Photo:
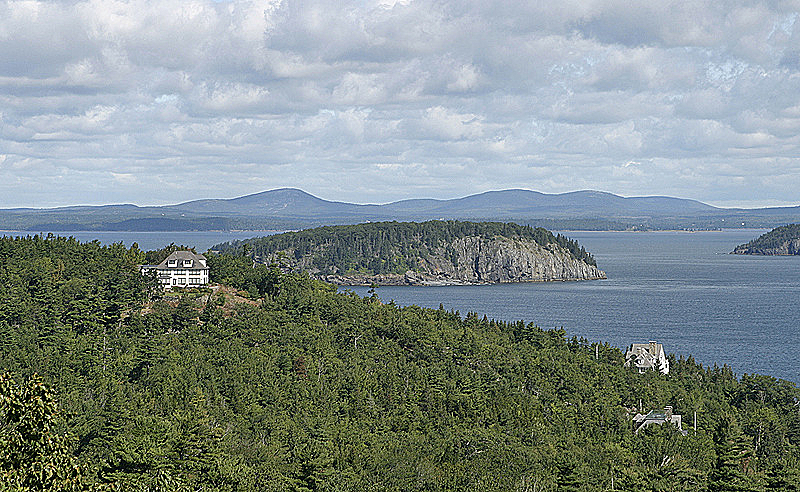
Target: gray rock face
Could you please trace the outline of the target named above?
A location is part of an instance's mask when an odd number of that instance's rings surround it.
[[[735,254],[760,255],[800,255],[800,238],[785,241],[776,247],[768,248],[762,248],[745,245],[738,246],[732,253]]]
[[[573,257],[564,249],[553,243],[544,247],[533,241],[502,238],[488,239],[477,237],[463,237],[453,241],[448,248],[441,247],[433,254],[421,261],[422,267],[415,271],[409,271],[402,275],[335,275],[319,276],[322,280],[341,285],[462,285],[519,282],[560,281],[602,279],[606,278],[605,273],[597,268]],[[447,249],[452,253],[446,254]]]

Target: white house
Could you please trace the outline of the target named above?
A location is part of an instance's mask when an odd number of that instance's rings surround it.
[[[625,354],[625,367],[636,367],[641,374],[649,370],[653,370],[658,371],[663,374],[669,374],[669,362],[663,348],[663,345],[653,341],[646,343],[633,343]]]
[[[177,287],[196,287],[209,284],[209,270],[206,259],[203,255],[194,254],[190,251],[175,251],[157,265],[142,265],[139,270],[144,274],[154,273],[165,290]]]

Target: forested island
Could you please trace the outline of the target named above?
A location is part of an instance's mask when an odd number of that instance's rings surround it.
[[[737,246],[732,253],[736,254],[759,255],[800,255],[800,224],[790,224],[788,225],[776,228],[745,244]]]
[[[211,250],[250,256],[256,261],[266,264],[279,263],[290,270],[307,272],[316,278],[341,285],[440,285],[595,279],[605,278],[605,273],[598,269],[593,257],[575,241],[543,229],[509,223],[489,222],[430,221],[422,223],[408,222],[385,222],[323,227],[216,245]]]
[[[385,304],[375,296],[363,298],[301,274],[253,263],[249,256],[207,254],[213,278],[222,285],[214,292],[202,289],[165,295],[153,280],[137,272],[147,253],[118,244],[81,243],[73,239],[35,236],[0,239],[0,490],[170,490],[503,491],[597,491],[796,490],[800,483],[800,392],[793,383],[761,375],[735,376],[729,367],[703,367],[690,358],[670,356],[669,375],[623,368],[624,356],[618,348],[567,337],[563,330],[544,330],[531,323],[489,320],[479,314]],[[652,425],[635,434],[632,416],[668,405],[684,417],[685,436],[673,425]],[[163,251],[148,253],[152,259],[167,255]],[[697,411],[697,431],[689,424]]]

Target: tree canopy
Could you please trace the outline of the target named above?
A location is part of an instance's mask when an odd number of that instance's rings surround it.
[[[774,229],[745,244],[736,247],[734,253],[753,254],[800,254],[800,247],[793,243],[800,241],[800,224],[788,224]]]
[[[328,226],[240,241],[235,241],[214,246],[212,250],[236,254],[244,254],[269,263],[275,260],[278,253],[289,254],[295,262],[305,257],[316,270],[328,273],[341,272],[358,272],[372,275],[385,274],[401,274],[408,270],[419,270],[420,262],[435,254],[441,254],[449,259],[456,257],[451,245],[454,239],[469,237],[491,239],[499,237],[530,240],[542,246],[557,245],[567,251],[569,255],[592,266],[596,266],[595,258],[575,241],[541,228],[498,222],[429,221],[425,222],[383,222],[338,226]]]
[[[794,384],[763,375],[735,376],[729,367],[703,367],[690,358],[671,358],[671,374],[641,373],[623,367],[624,355],[618,348],[567,336],[564,330],[544,330],[529,322],[490,320],[480,314],[388,304],[373,296],[364,298],[302,275],[259,264],[244,256],[209,255],[213,280],[227,284],[214,294],[189,292],[162,296],[135,268],[145,255],[136,248],[36,236],[0,239],[0,374],[0,412],[0,451],[0,464],[1,490],[16,490],[38,465],[85,488],[120,487],[124,490],[532,490],[630,491],[723,490],[792,490],[800,481],[800,394]],[[670,425],[649,427],[634,435],[633,413],[668,406],[684,416],[685,437]],[[34,435],[29,448],[19,448],[19,435]],[[689,424],[695,411],[699,419],[696,433]],[[44,446],[52,435],[57,453]]]

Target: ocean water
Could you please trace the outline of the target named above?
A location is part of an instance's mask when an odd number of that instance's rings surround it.
[[[666,350],[677,355],[693,355],[698,362],[708,366],[729,364],[737,374],[760,373],[800,383],[800,364],[794,355],[800,353],[800,257],[765,257],[729,255],[733,248],[762,234],[765,230],[731,230],[716,232],[564,232],[568,236],[577,240],[595,256],[599,267],[607,273],[609,279],[594,281],[434,287],[379,287],[376,292],[386,302],[393,300],[400,305],[416,305],[460,311],[462,315],[470,311],[496,319],[533,322],[544,328],[564,327],[568,334],[625,348],[631,343],[656,340],[664,344]],[[191,245],[201,252],[220,242],[266,235],[272,232],[77,232],[59,233],[85,241],[98,240],[105,244],[122,241],[126,246],[136,242],[143,249],[158,249],[171,243]],[[367,295],[367,288],[349,288],[361,295]]]
[[[708,366],[728,364],[736,374],[760,373],[800,383],[800,363],[794,355],[800,353],[800,257],[759,257],[727,254],[736,246],[763,234],[764,230],[735,230],[716,232],[569,232],[564,234],[578,241],[595,256],[599,267],[607,273],[608,279],[595,281],[435,287],[381,287],[376,290],[381,299],[403,305],[415,304],[435,308],[442,304],[447,310],[472,311],[496,319],[532,322],[543,328],[563,327],[569,335],[607,343],[623,348],[634,342],[660,341],[667,351],[680,355],[693,355],[698,362]],[[367,295],[367,288],[350,288],[361,295]]]

